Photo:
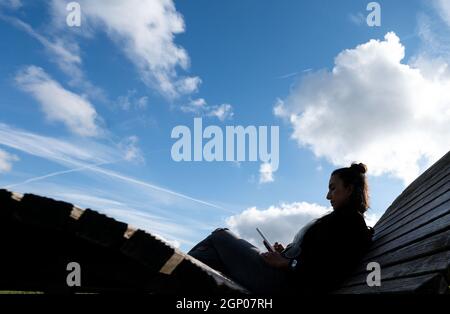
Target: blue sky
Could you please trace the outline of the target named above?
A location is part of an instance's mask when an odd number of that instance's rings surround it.
[[[358,161],[368,165],[371,205],[367,218],[373,223],[408,184],[447,151],[450,145],[450,85],[449,54],[450,6],[448,1],[378,1],[381,7],[381,26],[369,27],[366,22],[368,1],[206,1],[137,0],[129,1],[80,1],[81,27],[69,27],[66,23],[68,1],[57,0],[47,1],[0,0],[0,107],[0,186],[16,191],[45,195],[95,209],[159,235],[186,251],[216,227],[227,225],[247,239],[257,241],[254,226],[260,226],[273,241],[288,242],[304,223],[330,209],[326,197],[329,175],[333,169]],[[204,125],[279,126],[280,166],[272,173],[260,174],[262,162],[174,162],[170,153],[175,140],[169,135],[178,124],[193,127],[193,117],[202,117]]]

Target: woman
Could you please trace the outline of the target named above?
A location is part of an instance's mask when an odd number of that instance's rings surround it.
[[[372,229],[367,227],[364,218],[364,213],[369,207],[368,186],[366,176],[367,167],[361,163],[353,163],[351,166],[334,170],[330,177],[327,197],[333,208],[332,212],[308,224],[298,232],[292,243],[285,248],[280,243],[275,243],[275,252],[269,252],[261,253],[258,248],[246,241],[237,237],[226,228],[217,229],[205,239],[192,248],[189,254],[239,283],[254,293],[310,293],[327,292],[337,287],[341,282],[353,269],[371,243]]]

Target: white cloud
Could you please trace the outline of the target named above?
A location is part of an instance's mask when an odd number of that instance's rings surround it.
[[[135,161],[139,163],[143,163],[145,159],[144,158],[140,149],[138,146],[138,142],[139,140],[137,136],[131,136],[119,142],[119,146],[123,152],[124,156],[124,159],[128,161]]]
[[[231,119],[234,115],[232,106],[229,104],[222,104],[218,106],[213,106],[209,112],[208,111],[207,116],[212,116],[216,117],[221,121],[228,120],[226,119]]]
[[[260,174],[259,181],[260,185],[262,183],[266,183],[273,182],[274,180],[273,175],[273,171],[272,167],[270,163],[263,163],[260,165],[259,174]]]
[[[433,2],[438,13],[441,17],[447,24],[449,27],[450,25],[450,2],[447,0],[433,0]]]
[[[306,75],[300,83],[295,86],[287,98],[277,103],[274,109],[275,115],[288,119],[293,128],[292,136],[300,145],[311,149],[316,156],[325,158],[336,166],[347,166],[353,161],[358,160],[367,164],[371,175],[389,174],[401,179],[407,184],[420,174],[422,163],[426,168],[447,152],[450,142],[450,73],[447,63],[423,58],[414,60],[414,64],[405,64],[401,62],[405,55],[405,49],[396,34],[388,33],[383,40],[372,40],[353,49],[344,50],[336,57],[334,68],[330,71],[323,70]]]
[[[48,120],[53,121],[63,122],[69,130],[74,133],[81,136],[96,136],[100,134],[101,130],[97,124],[98,115],[93,105],[86,99],[64,88],[57,82],[52,79],[42,68],[34,66],[29,66],[18,73],[16,77],[16,81],[21,88],[34,96],[40,104]]]
[[[148,98],[147,96],[143,96],[139,98],[136,101],[136,107],[140,109],[144,109],[147,108],[148,102]]]
[[[326,208],[322,206],[305,202],[296,202],[288,204],[283,203],[279,206],[270,206],[268,209],[260,210],[255,207],[248,208],[241,213],[227,218],[226,223],[229,228],[240,236],[261,249],[265,250],[261,238],[256,231],[256,227],[260,228],[271,243],[279,242],[285,246],[291,242],[298,231],[305,225],[314,219],[322,216],[331,210],[331,208]]]
[[[366,213],[365,218],[367,226],[373,227],[378,221],[381,217],[381,215],[373,213]]]
[[[359,12],[355,14],[354,13],[350,13],[348,16],[349,20],[354,24],[359,26],[365,24],[366,22],[366,17],[363,13]]]
[[[18,157],[7,152],[1,149],[0,150],[0,173],[10,171],[12,168],[12,163],[16,161],[18,161]]]
[[[148,104],[148,97],[146,96],[137,97],[136,95],[137,91],[133,89],[134,90],[129,90],[127,91],[127,95],[123,96],[119,96],[117,100],[117,103],[120,108],[127,111],[131,109],[138,109],[143,110],[147,108]]]
[[[202,81],[199,77],[189,77],[181,79],[176,83],[175,87],[178,91],[183,94],[190,94],[198,91],[198,87],[199,87]]]
[[[98,30],[105,31],[110,38],[120,47],[128,58],[137,68],[143,81],[149,86],[154,87],[166,97],[173,98],[183,94],[188,94],[196,91],[201,82],[201,78],[188,76],[179,76],[178,68],[187,70],[190,62],[187,52],[181,47],[175,44],[174,39],[175,35],[184,32],[185,28],[183,17],[178,13],[172,0],[139,0],[117,1],[99,0],[95,1],[79,0],[83,15],[82,22],[85,28],[92,31]],[[52,0],[53,15],[56,20],[67,14],[65,9],[66,1],[62,0]],[[64,26],[60,25],[62,31]]]
[[[197,114],[203,111],[205,111],[205,108],[207,108],[207,104],[205,99],[203,98],[199,98],[197,99],[191,100],[187,105],[183,105],[180,107],[181,111],[185,112],[186,113],[195,113]]]
[[[262,210],[252,207],[245,210],[239,214],[231,216],[226,219],[226,225],[234,232],[242,238],[248,241],[262,250],[266,250],[263,244],[260,236],[256,231],[257,227],[261,229],[271,243],[279,242],[285,246],[291,243],[298,231],[304,226],[310,222],[332,211],[331,207],[324,207],[313,203],[303,202],[296,202],[292,203],[283,203],[278,206],[270,206],[269,208]],[[376,214],[372,213],[367,213],[365,218],[367,226],[374,226],[380,217]]]
[[[181,105],[180,110],[186,113],[192,113],[199,116],[212,117],[217,117],[220,121],[224,121],[230,119],[234,116],[233,108],[230,104],[212,105],[208,105],[205,99],[199,98],[190,101],[187,105]]]

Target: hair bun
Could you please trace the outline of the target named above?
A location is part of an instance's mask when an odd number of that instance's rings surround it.
[[[352,163],[350,168],[354,169],[358,172],[362,174],[365,174],[367,171],[367,166],[365,164],[361,163]]]

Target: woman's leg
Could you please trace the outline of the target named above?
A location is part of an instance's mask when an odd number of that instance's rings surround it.
[[[203,241],[198,244],[188,253],[194,257],[199,256],[199,260],[203,261],[202,258],[206,259],[215,263],[219,263],[223,273],[235,281],[241,284],[254,293],[273,293],[280,292],[285,284],[287,279],[284,271],[268,266],[260,255],[260,250],[248,242],[239,238],[227,229],[220,229],[215,231]],[[208,247],[205,254],[199,253],[203,247]]]
[[[206,238],[193,247],[187,254],[193,257],[214,269],[226,275],[225,270],[218,254],[211,241],[211,235]]]

